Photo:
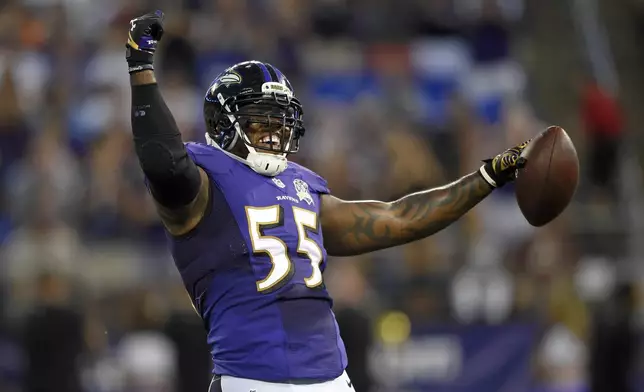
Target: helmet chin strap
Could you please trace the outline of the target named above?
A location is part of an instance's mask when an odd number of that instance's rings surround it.
[[[278,175],[286,169],[288,162],[285,154],[279,154],[281,155],[259,152],[258,152],[252,147],[245,144],[245,145],[249,152],[245,160],[251,169],[260,174],[271,177]]]
[[[244,143],[244,145],[248,150],[248,154],[245,159],[223,149],[208,136],[207,132],[205,136],[208,145],[218,148],[231,157],[247,165],[254,171],[264,176],[273,177],[279,174],[285,170],[288,164],[285,154],[279,154],[281,155],[257,152],[256,149]],[[234,145],[234,142],[231,146],[231,149]]]

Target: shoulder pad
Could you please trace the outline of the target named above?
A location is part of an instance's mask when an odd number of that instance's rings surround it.
[[[188,142],[184,144],[189,155],[194,161],[198,165],[211,174],[222,174],[230,172],[234,164],[234,160],[223,152],[217,148],[203,143]]]
[[[319,175],[311,170],[303,166],[293,162],[289,162],[289,169],[293,170],[293,174],[300,177],[314,190],[318,193],[325,194],[331,193],[330,192],[327,181]]]

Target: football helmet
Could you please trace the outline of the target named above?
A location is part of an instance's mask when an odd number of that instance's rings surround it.
[[[207,129],[206,138],[208,144],[221,149],[236,159],[240,160],[258,173],[268,176],[275,176],[287,167],[287,155],[298,151],[300,138],[304,135],[305,131],[302,120],[303,112],[300,102],[296,99],[290,82],[277,68],[267,63],[256,61],[247,61],[235,65],[227,69],[215,78],[205,95],[204,106],[204,115]],[[249,154],[244,155],[238,147],[241,142]],[[232,153],[233,149],[241,156]]]

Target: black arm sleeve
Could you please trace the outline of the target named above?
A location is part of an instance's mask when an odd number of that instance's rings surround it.
[[[147,84],[149,85],[132,86],[132,127],[136,152],[142,169],[148,180],[151,192],[157,202],[167,208],[177,208],[187,205],[194,200],[199,191],[201,183],[201,177],[197,166],[189,156],[182,141],[180,132],[172,115],[162,97],[157,84]]]

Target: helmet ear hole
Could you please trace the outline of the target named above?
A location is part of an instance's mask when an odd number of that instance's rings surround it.
[[[208,102],[204,106],[204,116],[206,125],[209,132],[216,132],[218,125],[220,115],[221,111],[213,104]]]
[[[230,119],[226,116],[221,115],[219,119],[218,124],[221,128],[225,128],[227,129],[233,126],[233,124]]]

